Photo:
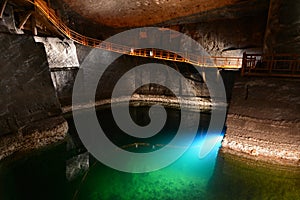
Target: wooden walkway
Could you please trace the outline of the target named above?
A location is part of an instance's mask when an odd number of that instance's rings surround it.
[[[242,57],[206,57],[192,54],[188,54],[180,52],[173,52],[157,49],[135,49],[131,47],[112,43],[108,42],[85,36],[71,29],[66,25],[62,21],[56,14],[54,10],[49,7],[45,1],[41,0],[24,0],[31,3],[32,3],[63,35],[77,43],[95,48],[99,48],[105,50],[133,56],[146,57],[158,59],[162,60],[166,60],[178,62],[183,62],[203,67],[210,67],[226,69],[240,69],[242,62]],[[185,55],[184,58],[179,55]],[[214,66],[212,65],[212,61],[214,62]]]
[[[166,60],[178,62],[183,62],[202,67],[209,67],[232,70],[241,69],[242,76],[268,76],[291,77],[300,77],[300,55],[288,54],[274,54],[270,55],[264,54],[248,54],[244,53],[243,57],[206,57],[199,55],[189,54],[182,52],[172,52],[164,50],[147,48],[149,49],[136,49],[132,47],[122,45],[108,42],[85,36],[71,29],[66,25],[62,21],[56,14],[54,10],[50,8],[44,0],[24,0],[32,4],[66,37],[77,43],[90,47],[103,49],[109,51],[133,56],[153,58],[162,60]],[[213,61],[214,65],[211,65]]]

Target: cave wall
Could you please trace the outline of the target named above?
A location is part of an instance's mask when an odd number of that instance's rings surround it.
[[[62,106],[70,105],[72,95],[73,87],[74,82],[79,69],[79,62],[77,54],[77,50],[76,46],[73,41],[67,39],[63,39],[52,37],[34,37],[35,41],[44,45],[47,58],[49,65],[49,69],[51,73],[51,77],[58,97]]]
[[[110,56],[114,55],[115,53],[102,50],[98,50],[89,55],[91,48],[79,45],[77,45],[77,52],[80,64],[80,72],[83,78],[87,83],[90,78],[99,78],[94,72],[93,70],[100,70],[103,74],[103,75],[98,84],[96,96],[96,100],[110,99],[112,91],[116,83],[124,73],[133,68],[148,63],[166,64],[176,70],[176,68],[182,73],[192,86],[192,91],[195,96],[200,97],[209,98],[209,93],[206,86],[201,77],[201,76],[196,73],[192,73],[186,68],[191,68],[190,65],[183,63],[176,63],[176,65],[172,62],[162,61],[155,59],[136,57],[123,55],[115,61],[105,70],[105,67]],[[124,94],[128,91],[133,89],[136,84],[142,83],[148,77],[156,78],[158,76],[150,68],[149,71],[145,70],[141,73],[132,74],[132,76],[127,78],[124,84]],[[173,96],[169,89],[157,85],[147,84],[137,90],[135,93],[142,95],[158,95]],[[184,91],[184,83],[181,79],[174,83],[174,80],[168,80],[168,70],[162,74],[158,75],[166,79],[164,84],[169,85],[174,85],[178,93],[182,95],[186,94],[189,91]],[[91,85],[85,85],[85,88],[89,88]],[[105,60],[99,59],[101,56]]]
[[[79,2],[63,2],[52,0],[51,5],[66,24],[73,29],[84,35],[101,39],[105,39],[113,35],[131,28],[142,27],[146,24],[148,26],[167,27],[189,35],[201,44],[210,55],[216,56],[220,55],[225,56],[242,56],[244,51],[251,53],[262,53],[263,45],[267,21],[269,5],[269,0],[239,1],[224,7],[220,7],[195,14],[175,18],[167,20],[160,17],[161,13],[156,13],[156,18],[160,18],[159,22],[155,24],[149,24],[149,19],[146,18],[147,8],[142,16],[133,10],[128,10],[128,15],[132,15],[132,18],[145,18],[140,25],[131,25],[129,20],[127,26],[110,26],[97,23],[96,18],[88,18],[89,13],[85,6],[89,7],[91,4],[85,5],[82,1],[82,10],[74,10],[74,4]],[[163,5],[159,5],[160,10],[167,7],[169,3]],[[122,19],[112,22],[116,24],[123,20],[122,16],[118,16]],[[196,4],[194,5],[191,9],[195,8]],[[149,7],[154,6],[149,3]],[[138,7],[135,10],[140,11]],[[97,2],[91,3],[96,5]],[[80,15],[81,12],[86,14]],[[117,12],[115,16],[119,15]],[[98,9],[96,7],[92,9]]]
[[[282,163],[289,162],[299,164],[300,156],[300,137],[299,133],[300,127],[300,79],[260,77],[241,77],[236,79],[233,90],[232,99],[230,103],[227,118],[227,130],[222,145],[224,150],[233,150],[247,156],[251,156],[255,159],[263,158],[266,160],[275,160]]]
[[[191,65],[183,63],[176,63],[165,61],[161,61],[154,59],[135,57],[117,54],[122,57],[114,61],[105,71],[105,67],[110,57],[116,54],[116,53],[106,51],[98,49],[94,50],[89,47],[76,44],[68,45],[73,47],[69,54],[64,55],[66,48],[60,48],[63,41],[56,38],[46,39],[39,38],[35,41],[42,41],[45,46],[48,62],[50,66],[52,80],[58,97],[60,102],[63,107],[69,107],[72,103],[72,96],[75,79],[79,72],[83,81],[84,79],[84,84],[82,84],[82,93],[89,89],[88,80],[95,78],[100,79],[94,71],[98,71],[105,72],[98,84],[96,95],[96,101],[98,101],[110,99],[114,87],[118,80],[129,70],[137,66],[148,63],[166,64],[181,72],[192,86],[192,88],[189,88],[196,97],[209,99],[209,93],[206,85],[199,74],[192,70]],[[119,97],[135,88],[135,84],[142,83],[146,76],[155,78],[158,74],[149,69],[149,71],[143,71],[143,73],[135,74],[125,80],[123,93]],[[151,84],[147,84],[136,91],[135,94],[144,95],[160,96],[163,95],[172,97],[174,94],[170,90],[165,87]],[[164,74],[160,74],[161,77],[166,78],[165,85],[173,85],[177,92],[183,96],[188,92],[184,90],[185,86],[183,80],[177,80],[177,82],[168,78],[168,70]],[[71,64],[68,60],[70,56],[74,58],[75,61]],[[77,62],[80,67],[77,67]]]
[[[112,91],[116,83],[124,73],[133,68],[148,63],[154,63],[168,65],[182,74],[185,80],[187,80],[192,87],[188,87],[188,90],[185,91],[185,85],[183,80],[179,80],[175,81],[168,78],[169,71],[165,71],[164,74],[157,75],[151,70],[141,73],[135,74],[128,78],[124,84],[124,94],[128,91],[133,89],[136,84],[143,83],[146,77],[161,77],[166,78],[165,85],[173,85],[177,92],[182,96],[191,91],[195,96],[209,101],[210,95],[206,85],[200,74],[190,65],[185,63],[164,61],[153,59],[123,55],[118,59],[113,62],[105,72],[101,80],[98,85],[96,95],[96,101],[107,100],[111,98]],[[93,70],[99,70],[103,72],[109,58],[115,54],[115,53],[97,49],[96,51],[89,47],[73,43],[71,52],[77,54],[71,56],[77,59],[71,66],[67,55],[62,54],[67,50],[64,48],[59,48],[56,46],[61,46],[61,40],[52,38],[51,40],[56,41],[49,44],[50,39],[47,39],[46,43],[44,42],[49,63],[60,60],[59,65],[55,62],[52,68],[50,64],[52,80],[62,107],[69,107],[72,103],[73,86],[77,74],[80,73],[81,78],[85,80],[85,85],[83,84],[83,91],[90,87],[87,83],[92,78],[98,78]],[[168,88],[151,84],[147,84],[140,88],[134,93],[142,96],[151,96],[158,101],[162,100],[160,96],[167,96],[172,98],[174,95]],[[230,99],[235,73],[233,72],[223,70],[219,72],[224,81],[228,101]],[[79,67],[73,66],[77,63],[79,63]],[[48,45],[52,46],[50,49]]]
[[[204,22],[189,24],[182,25],[181,30],[184,33],[190,36],[195,40],[200,43],[209,54],[213,56],[235,56],[242,57],[243,52],[252,53],[260,53],[262,52],[265,27],[266,25],[266,17],[267,17],[265,13],[260,13],[255,16],[248,16],[237,18],[221,19],[217,19],[213,21]]]
[[[268,20],[266,31],[264,46],[264,53],[285,53],[300,54],[300,2],[293,0],[270,0],[270,4]]]
[[[42,44],[35,43],[33,37],[25,35],[15,35],[0,33],[0,83],[0,136],[11,132],[15,132],[20,128],[29,123],[57,115],[61,113],[60,107],[50,75],[47,59],[44,48]]]

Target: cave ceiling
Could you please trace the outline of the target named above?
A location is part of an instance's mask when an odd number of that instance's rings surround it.
[[[155,25],[169,25],[187,23],[193,23],[201,21],[206,21],[214,20],[218,18],[239,18],[239,17],[255,15],[262,12],[267,12],[269,3],[269,0],[108,0],[89,0],[85,1],[79,0],[63,0],[67,7],[81,16],[85,18],[106,26],[119,28],[128,27],[137,27]]]

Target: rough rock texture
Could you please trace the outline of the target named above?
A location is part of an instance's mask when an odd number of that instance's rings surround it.
[[[270,0],[270,7],[268,23],[266,31],[264,49],[264,53],[284,53],[299,54],[300,52],[300,8],[300,2],[293,0]]]
[[[68,181],[71,181],[81,175],[89,169],[89,154],[87,151],[86,153],[80,154],[73,157],[66,162],[66,177]]]
[[[240,18],[226,19],[222,19],[216,20],[212,22],[201,22],[199,23],[182,25],[181,31],[186,34],[190,36],[201,44],[210,55],[215,56],[233,56],[242,57],[243,52],[252,53],[261,53],[264,35],[266,17],[266,13],[260,13],[256,16],[252,16]]]
[[[61,105],[63,107],[67,105],[70,105],[72,100],[72,95],[74,82],[78,71],[78,68],[62,68],[64,69],[56,70],[51,72],[51,77],[58,97]]]
[[[58,38],[53,38],[47,37],[49,38],[38,37],[34,37],[35,41],[38,42],[43,43],[45,47],[45,49],[47,56],[47,60],[50,68],[60,68],[75,67],[79,67],[79,64],[76,52],[76,48],[73,41],[67,40],[68,39],[61,40]]]
[[[23,34],[24,32],[16,27],[13,8],[11,5],[7,5],[3,13],[2,19],[0,19],[0,32],[10,33],[17,34]],[[2,6],[2,3],[1,4]]]
[[[164,62],[154,59],[140,58],[128,56],[122,56],[112,63],[105,71],[98,84],[96,96],[96,101],[102,101],[111,98],[112,91],[116,83],[126,72],[134,67],[151,62],[164,64],[168,64],[171,68],[179,70],[184,76],[187,81],[191,84],[194,96],[201,98],[201,97],[205,98],[209,101],[210,96],[207,88],[200,75],[195,72],[191,67],[192,66],[182,63],[176,63],[176,67],[173,62]],[[85,81],[83,91],[88,90],[91,86],[87,83],[93,78],[99,79],[94,70],[104,71],[106,63],[114,53],[100,50],[95,51],[90,55],[91,48],[81,46],[77,44],[77,52],[80,64],[80,69],[78,73],[81,73],[81,78]],[[133,74],[127,78],[123,85],[124,90],[124,94],[128,91],[132,91],[131,94],[135,93],[140,95],[165,96],[173,97],[174,95],[170,90],[165,87],[151,84],[147,84],[140,88],[134,92],[135,84],[143,83],[147,77],[157,78],[157,74],[150,74],[150,71],[154,71],[149,69],[149,72],[143,70],[143,73]],[[160,77],[165,79],[165,84],[174,86],[179,94],[183,95],[187,93],[184,89],[183,82],[180,80],[177,81],[168,79],[168,73],[167,69],[164,74],[159,75]],[[72,87],[73,77],[66,77],[69,81],[69,92]],[[66,98],[67,99],[71,100],[71,93],[62,93]],[[71,101],[64,103],[64,106],[70,105]],[[63,79],[56,80],[59,82],[63,81]],[[63,85],[65,84],[59,83],[59,84]]]
[[[269,4],[269,0],[223,1],[204,1],[196,2],[188,0],[174,0],[161,2],[157,1],[148,1],[144,2],[130,1],[123,0],[125,3],[112,1],[108,2],[98,1],[88,1],[66,0],[65,3],[54,1],[53,5],[62,18],[70,27],[83,34],[93,37],[104,39],[117,33],[133,27],[152,26],[167,27],[187,34],[200,43],[211,55],[236,56],[241,56],[244,51],[256,53],[261,53],[263,41],[265,33]],[[164,38],[170,40],[175,38]]]
[[[57,115],[61,113],[60,107],[51,79],[45,52],[43,45],[35,43],[33,38],[29,36],[25,36],[4,34],[0,34],[0,58],[1,62],[0,73],[0,135],[6,134],[12,132],[17,132],[18,129],[29,123]]]
[[[227,131],[222,144],[223,148],[237,151],[250,155],[256,159],[264,159],[268,160],[272,159],[282,163],[289,163],[300,165],[300,80],[296,79],[268,78],[248,78],[244,77],[237,80],[233,89],[232,100],[230,104],[227,121]]]
[[[246,14],[244,8],[246,7],[253,12],[261,8],[263,2],[267,1],[239,0],[209,0],[211,1],[203,0],[198,1],[190,0],[149,0],[145,1],[133,0],[113,0],[109,1],[101,0],[82,1],[76,0],[64,0],[71,9],[74,10],[84,17],[92,20],[100,24],[112,27],[126,27],[147,26],[164,22],[169,20],[180,19],[181,22],[189,23],[192,21],[184,20],[183,18],[196,15],[200,13],[209,12],[222,8],[223,11],[220,16],[230,17],[236,12],[242,15]],[[238,7],[234,10],[229,10],[232,12],[226,12],[229,7],[235,5]],[[255,1],[254,5],[251,4]]]
[[[47,61],[48,61],[51,73],[51,77],[58,97],[62,106],[70,105],[72,95],[73,85],[78,71],[79,65],[77,54],[77,49],[74,42],[66,39],[62,40],[58,38],[49,38],[35,37],[35,41],[43,43],[44,45],[47,56]]]
[[[40,121],[34,122],[26,126],[19,130],[17,134],[12,134],[0,137],[0,160],[1,160],[10,155],[16,152],[22,152],[30,150],[39,148],[53,143],[60,141],[64,139],[68,130],[68,125],[66,121],[63,117],[54,117],[50,118]]]
[[[206,85],[199,74],[189,64],[168,62],[150,59],[127,56],[122,56],[117,60],[105,71],[104,75],[99,84],[96,96],[97,105],[107,104],[111,96],[111,93],[116,83],[123,74],[132,68],[143,64],[151,62],[164,64],[168,64],[172,68],[180,71],[185,79],[192,85],[193,94],[196,98],[188,100],[188,97],[184,97],[185,92],[183,82],[178,80],[177,82],[168,78],[168,70],[163,74],[159,75],[162,78],[166,79],[166,84],[173,85],[179,93],[186,99],[184,103],[190,103],[192,107],[203,108],[211,107],[210,95]],[[82,77],[86,82],[92,78],[100,78],[95,76],[95,73],[90,69],[93,67],[98,70],[103,70],[107,59],[115,53],[104,51],[91,52],[92,48],[87,47],[80,45],[76,45],[77,56],[81,67],[79,71]],[[64,112],[70,111],[70,106],[72,102],[72,98],[73,86],[78,70],[77,68],[61,68],[51,72],[51,75],[61,104],[64,108]],[[161,102],[167,104],[169,103],[177,107],[178,103],[174,102],[174,95],[167,88],[152,84],[148,84],[133,92],[132,101],[137,101],[139,97],[141,101]],[[155,77],[159,76],[150,74],[150,69],[149,72],[145,71],[142,73],[134,74],[126,80],[123,86],[128,90],[132,89],[135,85],[137,83],[145,81],[146,76]],[[219,71],[224,81],[228,100],[230,99],[232,86],[234,81],[234,73],[227,71]],[[121,102],[123,97],[114,100],[117,102]],[[87,88],[89,87],[85,82],[84,86]],[[60,56],[59,52],[53,55]],[[48,53],[52,54],[51,51]]]
[[[111,99],[106,99],[98,100],[94,103],[90,103],[78,105],[74,105],[73,107],[69,105],[64,106],[62,109],[64,113],[71,113],[73,109],[74,110],[77,110],[89,108],[96,106],[97,107],[101,106],[102,107],[107,106],[111,104],[124,104],[124,102],[129,102],[131,106],[146,106],[150,104],[154,104],[158,103],[166,107],[179,108],[180,108],[179,102],[180,104],[184,106],[184,108],[191,110],[207,110],[211,109],[212,105],[211,101],[207,98],[195,97],[194,98],[188,97],[187,98],[181,97],[174,97],[162,95],[148,95],[134,94],[130,97],[123,97]],[[215,105],[217,106],[222,106],[226,107],[227,105],[225,103],[223,104]]]

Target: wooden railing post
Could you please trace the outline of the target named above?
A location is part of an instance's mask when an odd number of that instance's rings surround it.
[[[31,3],[35,6],[35,9],[39,9],[56,28],[68,38],[78,43],[88,46],[104,49],[115,52],[144,57],[153,57],[164,60],[170,60],[175,61],[184,62],[201,66],[213,67],[209,64],[211,64],[212,58],[218,68],[238,68],[240,58],[230,57],[221,57],[207,58],[203,56],[194,55],[187,52],[183,53],[183,56],[180,52],[179,54],[171,52],[154,49],[151,50],[145,49],[132,50],[132,48],[99,40],[82,35],[74,31],[64,24],[53,10],[49,6],[49,0],[43,1],[41,0],[25,0]],[[236,67],[231,66],[231,62],[235,59],[237,59]],[[34,34],[37,34],[37,30],[35,26]],[[48,5],[46,2],[48,1]],[[181,55],[180,57],[177,55]]]
[[[21,21],[19,26],[18,29],[23,29],[24,27],[24,26],[30,17],[33,13],[31,10],[30,13],[29,11]]]
[[[247,65],[247,55],[245,51],[243,54],[242,62],[241,75],[241,76],[245,76],[245,72]]]
[[[38,33],[36,25],[36,19],[35,14],[32,14],[31,17],[32,31],[34,36],[35,34],[35,37]]]

